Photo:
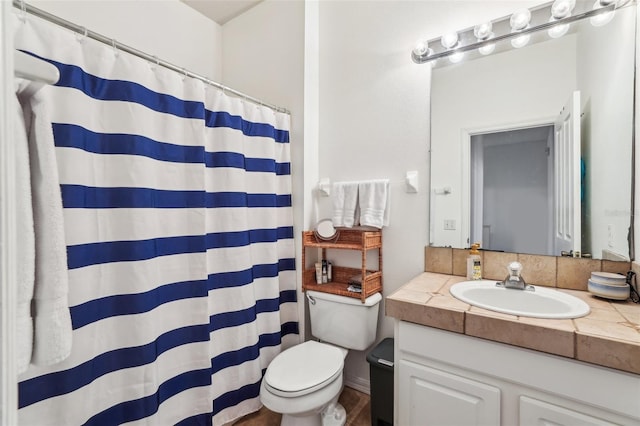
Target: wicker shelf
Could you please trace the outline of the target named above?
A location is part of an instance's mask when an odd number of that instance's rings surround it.
[[[356,250],[361,252],[362,263],[360,268],[333,266],[333,281],[322,284],[316,284],[315,267],[305,267],[303,271],[303,291],[309,290],[325,292],[360,299],[363,303],[366,298],[377,292],[382,292],[382,231],[375,231],[355,229],[340,229],[338,237],[335,241],[318,241],[312,231],[303,231],[302,265],[306,265],[306,249],[311,248],[322,248],[322,259],[326,259],[326,249]],[[366,264],[367,251],[378,249],[378,270],[366,270]],[[350,278],[359,274],[363,276],[361,293],[348,291],[347,289]]]

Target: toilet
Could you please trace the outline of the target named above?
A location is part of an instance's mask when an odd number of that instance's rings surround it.
[[[343,426],[346,420],[346,411],[337,401],[343,387],[343,371],[344,361],[349,349],[363,351],[374,343],[376,335],[379,305],[382,298],[379,292],[371,295],[362,303],[360,299],[307,290],[306,294],[309,304],[311,334],[321,342],[311,340],[287,349],[275,357],[269,365],[261,384],[260,395],[261,403],[270,410],[282,414],[281,426]]]

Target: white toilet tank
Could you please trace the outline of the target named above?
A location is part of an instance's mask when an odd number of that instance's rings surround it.
[[[313,336],[322,341],[336,345],[344,348],[356,350],[365,350],[375,341],[378,321],[379,302],[383,299],[379,292],[367,297],[364,304],[360,299],[313,291],[306,291],[310,315],[311,332]]]

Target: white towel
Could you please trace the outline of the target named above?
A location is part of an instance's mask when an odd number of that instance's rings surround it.
[[[35,268],[35,257],[33,215],[31,201],[31,188],[29,156],[29,150],[22,108],[17,97],[14,97],[15,124],[14,129],[14,140],[9,142],[14,144],[15,158],[16,198],[15,202],[16,212],[16,261],[17,297],[18,301],[16,330],[17,334],[17,364],[18,374],[26,371],[30,363],[33,343],[33,324],[31,316],[31,302],[33,295]]]
[[[39,90],[37,84],[24,81],[21,85],[18,95],[23,109],[29,144],[29,151],[33,216],[35,235],[35,276],[33,305],[34,325],[34,341],[31,363],[38,365],[50,365],[61,361],[69,355],[71,350],[72,330],[68,301],[68,284],[67,261],[62,203],[52,128],[45,92],[46,88]]]
[[[332,186],[331,194],[333,203],[333,209],[332,222],[334,227],[353,227],[355,223],[356,211],[358,204],[358,182],[335,182]]]
[[[389,224],[389,180],[380,180],[364,181],[359,184],[359,197],[360,219],[360,225],[365,226],[371,226],[379,229]]]

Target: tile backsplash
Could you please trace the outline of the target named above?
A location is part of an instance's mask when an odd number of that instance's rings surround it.
[[[631,267],[636,273],[640,273],[640,264],[630,262],[561,257],[499,252],[481,251],[483,278],[501,280],[505,278],[507,273],[506,266],[513,261],[519,261],[523,266],[522,276],[527,283],[545,286],[587,291],[587,281],[592,271],[602,271],[626,274]],[[470,250],[426,246],[425,251],[425,272],[431,272],[462,276],[466,276],[466,260]]]

